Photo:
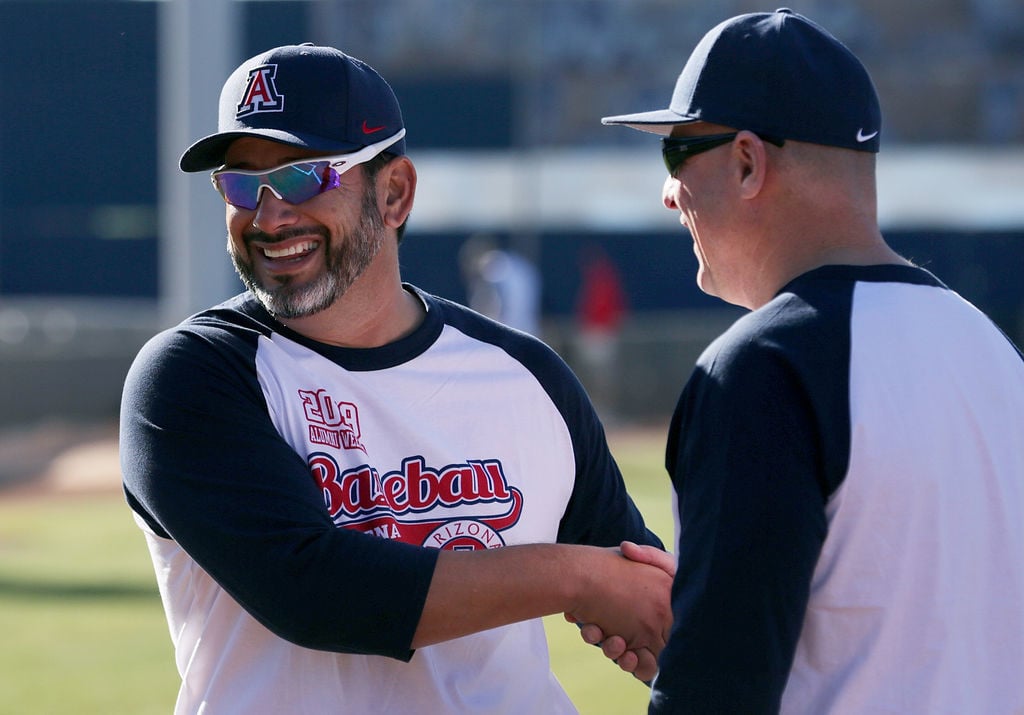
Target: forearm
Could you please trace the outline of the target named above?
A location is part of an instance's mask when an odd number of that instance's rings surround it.
[[[660,569],[624,559],[612,549],[558,544],[536,544],[473,552],[442,552],[438,560],[413,642],[415,648],[485,630],[556,613],[570,613],[583,622],[599,623],[615,632],[620,632],[631,645],[661,651],[672,619],[668,599],[671,578]]]
[[[574,591],[580,578],[576,561],[565,547],[555,544],[535,544],[489,550],[459,552],[443,550],[438,559],[412,647],[419,647],[520,621],[570,610]]]

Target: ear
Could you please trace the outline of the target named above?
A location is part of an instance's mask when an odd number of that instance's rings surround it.
[[[767,163],[768,157],[764,142],[754,133],[746,130],[739,132],[733,144],[734,157],[737,162],[739,174],[739,188],[741,197],[747,199],[755,198],[761,191],[764,185],[767,169]]]
[[[379,190],[379,198],[381,202],[381,215],[385,225],[391,228],[398,228],[405,222],[413,207],[417,178],[416,170],[410,159],[405,156],[400,156],[393,159],[383,167],[378,176],[378,182],[382,185]]]

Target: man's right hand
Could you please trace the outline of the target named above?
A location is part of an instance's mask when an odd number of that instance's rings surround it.
[[[585,625],[586,633],[615,634],[627,650],[639,653],[645,649],[656,658],[666,643],[672,620],[670,598],[670,591],[675,569],[675,557],[653,547],[637,545],[631,542],[623,542],[620,548],[608,550],[609,555],[617,557],[603,565],[600,573],[594,573],[594,583],[580,597],[576,608],[565,613],[567,620]]]
[[[660,651],[653,651],[648,648],[629,648],[626,639],[620,635],[604,635],[615,632],[603,629],[597,623],[584,623],[580,627],[582,637],[585,642],[600,646],[605,656],[614,662],[623,670],[632,674],[638,679],[648,683],[657,673],[657,655]],[[629,542],[622,542],[621,552],[626,558],[660,568],[668,575],[674,577],[676,569],[676,560],[673,555],[650,546],[642,546]],[[572,622],[579,622],[570,614],[566,614],[566,619]]]

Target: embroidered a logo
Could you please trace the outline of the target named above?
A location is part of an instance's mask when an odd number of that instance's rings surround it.
[[[365,453],[366,449],[362,443],[357,406],[352,403],[334,400],[322,389],[316,390],[299,390],[298,393],[301,400],[308,425],[308,436],[311,443],[332,447],[336,449],[359,450]]]
[[[284,112],[284,95],[278,92],[275,83],[277,64],[271,64],[254,68],[249,73],[246,89],[240,102],[237,106],[236,118],[241,118],[248,115],[260,112]]]

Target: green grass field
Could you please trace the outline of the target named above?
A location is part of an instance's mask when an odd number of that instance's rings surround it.
[[[165,715],[172,711],[178,683],[171,646],[144,541],[119,493],[84,496],[0,497],[0,709],[1,714],[30,715],[66,712],[78,715]],[[580,641],[576,627],[553,615],[546,620],[555,672],[583,715],[619,715],[645,712],[648,689],[604,659],[599,650]],[[664,540],[672,537],[669,488],[662,466],[662,433],[655,430],[650,440],[630,438],[611,442],[631,490],[650,525]]]

